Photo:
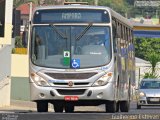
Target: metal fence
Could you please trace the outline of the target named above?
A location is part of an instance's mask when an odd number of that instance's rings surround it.
[[[145,73],[151,73],[152,69],[151,66],[137,66],[136,69],[136,87],[138,87],[138,85],[140,81],[140,80],[144,78]],[[156,69],[155,74],[156,72],[156,75],[160,77],[160,65],[156,65],[158,66],[154,69]]]

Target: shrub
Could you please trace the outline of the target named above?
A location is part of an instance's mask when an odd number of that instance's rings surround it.
[[[145,72],[144,78],[158,78],[158,75],[154,73],[155,74],[148,72],[146,74]]]
[[[22,43],[22,37],[20,36],[16,36],[15,39],[15,48],[23,48],[24,47]]]

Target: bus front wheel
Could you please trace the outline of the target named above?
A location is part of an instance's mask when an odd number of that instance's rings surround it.
[[[66,103],[65,106],[65,112],[68,113],[73,113],[74,111],[74,105],[70,103]]]
[[[116,111],[117,104],[116,101],[107,101],[106,105],[105,103],[106,112],[111,113],[115,113]]]
[[[37,111],[40,112],[48,112],[48,102],[42,101],[38,101],[37,104]]]

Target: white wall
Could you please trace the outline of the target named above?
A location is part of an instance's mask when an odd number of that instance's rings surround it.
[[[12,54],[11,70],[11,76],[14,77],[28,77],[29,75],[29,66],[28,55],[14,54]]]
[[[11,51],[11,46],[8,45],[0,49],[0,107],[5,106],[11,105],[10,104],[10,89],[11,75],[10,77],[11,73],[11,53],[10,55]]]
[[[5,106],[11,105],[10,104],[10,95],[11,79],[11,41],[12,25],[12,16],[13,0],[5,0],[6,4],[5,2],[5,29],[4,33],[5,33],[4,37],[0,37],[0,107]]]

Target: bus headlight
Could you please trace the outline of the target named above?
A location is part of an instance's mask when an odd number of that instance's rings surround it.
[[[101,77],[97,80],[96,80],[92,86],[102,86],[106,85],[112,76],[112,72],[110,72]]]
[[[49,86],[48,82],[44,79],[35,73],[31,73],[31,77],[34,82],[39,86]]]

